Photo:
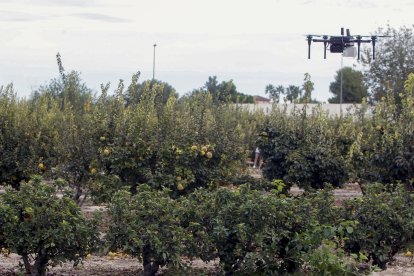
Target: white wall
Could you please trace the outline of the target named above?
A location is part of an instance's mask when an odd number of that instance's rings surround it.
[[[268,103],[270,104],[240,104],[240,106],[244,107],[252,112],[262,110],[266,115],[270,114],[272,109],[273,105],[277,108],[281,110],[287,109],[286,110],[287,113],[291,113],[295,110],[301,110],[304,108],[305,104],[289,104],[282,103],[276,104]],[[314,108],[320,108],[327,113],[332,116],[340,116],[341,104],[331,104],[307,104],[306,105],[306,109],[310,114]],[[347,115],[347,114],[351,115],[355,113],[356,108],[360,108],[361,104],[342,104],[342,109],[343,115]],[[367,115],[372,114],[373,107],[369,107],[367,111]]]

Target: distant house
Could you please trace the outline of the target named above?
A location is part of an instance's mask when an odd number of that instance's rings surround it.
[[[271,100],[267,98],[257,95],[255,96],[253,96],[255,104],[267,104],[271,103]]]

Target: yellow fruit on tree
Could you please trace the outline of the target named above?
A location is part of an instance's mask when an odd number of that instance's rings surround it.
[[[106,156],[106,157],[110,155],[111,152],[110,151],[108,148],[105,148],[103,152],[104,156]]]
[[[195,145],[192,145],[191,148],[191,150],[195,151],[196,150],[199,148]]]
[[[10,254],[10,250],[6,248],[1,248],[1,255],[2,253],[4,257],[9,257]]]
[[[177,176],[176,179],[178,181],[182,180],[181,176]]]
[[[207,152],[208,149],[207,146],[203,146],[201,149],[201,151]]]
[[[43,171],[47,168],[46,167],[43,163],[39,163],[38,166],[39,170]]]
[[[100,139],[100,141],[104,142],[106,139],[106,137],[105,136],[101,136]]]
[[[412,252],[408,250],[408,251],[404,253],[404,256],[408,257],[412,257],[413,255],[413,253]]]
[[[203,156],[205,155],[205,151],[201,150],[203,151],[200,151],[200,155]]]
[[[177,185],[177,189],[180,191],[184,190],[184,187],[181,183]]]
[[[206,155],[207,158],[210,159],[214,156],[213,155],[212,152],[207,152]]]
[[[97,169],[96,168],[92,168],[90,171],[91,174],[94,175],[97,173]]]

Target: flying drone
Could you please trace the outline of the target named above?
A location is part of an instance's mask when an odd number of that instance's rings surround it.
[[[349,29],[346,29],[346,36],[344,33],[344,28],[341,28],[341,36],[317,35],[311,34],[307,35],[308,47],[308,59],[310,59],[311,43],[314,42],[324,42],[324,59],[326,59],[326,51],[329,46],[330,53],[342,53],[348,57],[354,57],[357,55],[359,61],[360,58],[360,47],[361,43],[371,43],[373,51],[372,52],[372,58],[375,59],[375,47],[377,38],[382,37],[390,37],[388,36],[381,36],[373,35],[369,36],[363,35],[359,35],[351,36]],[[355,42],[357,45],[357,54],[354,46]],[[315,39],[314,37],[320,37]]]

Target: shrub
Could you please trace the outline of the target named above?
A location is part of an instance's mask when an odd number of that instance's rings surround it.
[[[343,249],[339,248],[335,242],[329,241],[324,240],[320,246],[313,250],[303,255],[303,259],[307,266],[304,270],[312,275],[350,275],[348,276],[358,275],[359,270],[355,259],[349,256]]]
[[[0,196],[0,235],[5,247],[14,253],[19,254],[22,258],[26,273],[33,275],[45,275],[47,266],[54,266],[65,261],[74,261],[74,265],[78,265],[87,254],[93,250],[98,239],[97,220],[85,220],[79,208],[73,200],[66,196],[59,198],[56,194],[56,190],[49,185],[42,182],[41,178],[36,177],[29,182],[23,182],[19,191],[8,188],[5,194]]]
[[[333,206],[333,197],[329,192],[314,194],[296,198],[287,198],[275,190],[271,194],[253,190],[247,185],[242,185],[237,189],[233,191],[223,188],[213,191],[197,190],[186,199],[181,199],[185,204],[182,224],[191,237],[187,246],[187,254],[192,257],[200,258],[205,261],[213,260],[218,257],[225,274],[242,274],[249,275],[254,274],[291,273],[299,271],[303,265],[301,252],[307,252],[316,248],[321,244],[321,240],[313,240],[314,243],[306,245],[304,239],[297,236],[312,230],[312,224],[329,222],[333,224],[338,220],[336,216],[338,212]]]
[[[405,91],[400,91],[399,96],[400,102],[396,102],[393,93],[390,93],[381,98],[376,104],[372,118],[368,120],[360,117],[361,125],[358,129],[357,137],[352,146],[352,153],[350,157],[356,176],[360,181],[369,182],[394,183],[398,181],[411,186],[414,176],[414,147],[412,142],[414,138],[414,112],[412,111],[414,106],[414,96],[412,88],[414,84],[414,75],[410,74],[406,82]]]
[[[352,127],[349,123],[350,118],[345,118],[341,120],[330,118],[319,109],[315,109],[311,114],[307,114],[305,110],[297,110],[292,114],[288,114],[285,110],[274,109],[271,114],[258,140],[258,145],[262,153],[265,160],[263,170],[264,175],[268,180],[281,179],[290,187],[293,183],[305,189],[316,188],[324,188],[327,182],[337,187],[340,186],[348,179],[348,173],[347,154],[353,140],[349,140],[349,133],[345,126]]]
[[[143,262],[144,270],[144,275],[155,275],[160,267],[166,266],[181,267],[181,255],[183,251],[183,243],[185,236],[185,232],[180,223],[180,206],[178,202],[170,198],[170,191],[165,189],[163,190],[156,190],[146,185],[140,185],[137,189],[137,194],[132,196],[128,191],[120,191],[114,195],[113,199],[109,207],[110,225],[107,236],[110,248],[114,250],[118,249],[137,258]]]
[[[199,187],[205,187],[226,177],[240,171],[240,166],[244,161],[245,157],[246,139],[243,128],[247,129],[248,119],[247,113],[235,106],[223,105],[214,106],[211,97],[203,94],[192,97],[185,101],[177,102],[174,96],[164,103],[156,102],[156,97],[163,88],[162,85],[156,84],[142,88],[144,92],[141,96],[139,101],[125,105],[123,86],[121,82],[114,97],[110,97],[103,93],[97,101],[93,120],[96,124],[100,138],[99,153],[99,173],[96,177],[96,183],[92,185],[93,194],[97,194],[95,187],[101,192],[108,183],[107,179],[109,175],[118,177],[122,186],[128,186],[132,193],[136,193],[136,188],[141,184],[145,183],[155,188],[160,189],[166,187],[172,190],[175,197],[187,194]],[[102,200],[108,200],[110,196],[108,192],[108,197]],[[113,190],[113,185],[107,190]]]
[[[373,263],[382,269],[386,268],[387,263],[391,261],[396,253],[403,248],[413,237],[414,224],[413,217],[413,207],[414,201],[412,195],[406,192],[403,186],[398,186],[394,192],[386,191],[386,186],[379,184],[371,184],[367,186],[366,195],[360,198],[344,202],[343,211],[343,218],[348,220],[357,221],[357,226],[352,233],[348,233],[344,248],[351,253],[364,253]]]
[[[28,180],[31,174],[48,174],[54,163],[52,157],[55,152],[54,147],[56,139],[55,132],[49,127],[57,121],[58,114],[55,113],[56,109],[51,108],[49,113],[46,102],[42,102],[35,107],[25,100],[19,100],[14,92],[12,84],[5,87],[0,87],[0,124],[1,128],[0,133],[0,183],[11,184],[14,188],[18,188],[21,181]]]

